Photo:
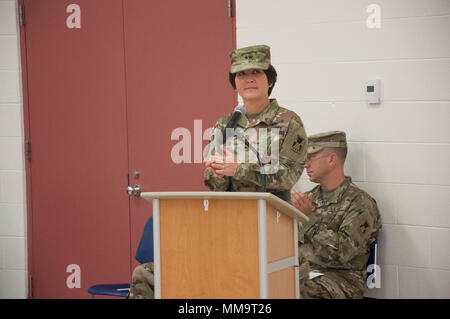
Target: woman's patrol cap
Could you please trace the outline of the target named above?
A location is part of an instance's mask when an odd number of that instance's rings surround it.
[[[318,152],[325,148],[332,147],[343,148],[347,149],[347,145],[346,136],[345,132],[341,131],[331,131],[308,136],[308,146],[307,153],[309,154]]]
[[[234,50],[230,52],[231,66],[230,73],[236,73],[240,71],[251,69],[258,69],[267,70],[270,65],[270,47],[266,45],[254,45],[256,46],[251,46]]]

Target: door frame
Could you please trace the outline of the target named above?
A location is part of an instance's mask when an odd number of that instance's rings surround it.
[[[23,110],[23,125],[24,135],[23,139],[24,151],[25,173],[26,213],[26,239],[27,249],[26,274],[27,280],[26,282],[27,298],[33,298],[32,292],[33,260],[33,253],[32,230],[33,221],[32,192],[31,184],[32,177],[31,164],[27,157],[27,144],[30,140],[30,119],[29,104],[28,85],[27,52],[25,27],[25,23],[21,24],[20,10],[24,9],[24,0],[17,0],[17,18],[19,27],[20,45],[21,79],[22,89],[21,87]]]

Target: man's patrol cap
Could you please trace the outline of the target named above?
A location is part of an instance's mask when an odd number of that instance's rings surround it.
[[[266,45],[256,45],[234,50],[230,52],[231,66],[230,73],[236,73],[244,70],[253,69],[258,69],[267,70],[270,65],[270,47]]]
[[[309,154],[318,152],[325,148],[332,147],[343,148],[347,149],[346,134],[342,131],[331,131],[308,136],[308,146],[307,153]]]

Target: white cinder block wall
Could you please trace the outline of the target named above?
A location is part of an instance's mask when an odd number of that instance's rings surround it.
[[[25,168],[23,146],[23,110],[21,86],[20,55],[20,46],[19,33],[16,15],[17,9],[16,0],[0,0],[0,298],[27,298],[27,275],[26,222]]]
[[[283,106],[289,107],[301,115],[309,134],[330,130],[345,130],[348,135],[350,151],[346,169],[356,183],[377,199],[384,223],[379,240],[379,262],[382,272],[381,288],[369,291],[367,295],[379,298],[450,298],[450,168],[450,41],[447,33],[450,28],[450,1],[446,0],[338,0],[237,0],[237,47],[265,43],[272,47],[273,61],[279,74],[279,79],[273,94]],[[25,180],[23,148],[23,110],[21,88],[19,37],[16,14],[16,0],[0,0],[0,298],[25,298],[27,273]],[[378,105],[367,105],[364,100],[364,81],[377,78],[381,79],[382,103]],[[381,11],[381,29],[370,29],[366,27],[367,7],[373,3],[379,4]],[[311,188],[313,184],[303,177],[296,187],[305,190]]]
[[[450,298],[450,160],[450,39],[448,35],[450,28],[450,0],[315,0],[237,0],[237,47],[258,44],[271,45],[272,61],[278,72],[278,81],[272,94],[282,105],[295,111],[303,118],[308,135],[331,130],[346,130],[349,142],[349,153],[345,169],[356,184],[367,191],[377,200],[383,220],[383,229],[379,237],[378,262],[381,268],[381,288],[368,291],[367,296],[379,298]],[[382,104],[370,105],[365,102],[364,83],[371,79],[380,79]],[[370,4],[379,4],[381,23],[380,29],[369,29],[365,23],[371,13],[366,11]],[[314,186],[305,174],[295,187],[307,191]]]

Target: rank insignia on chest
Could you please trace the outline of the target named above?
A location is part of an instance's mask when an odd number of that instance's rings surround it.
[[[297,153],[301,153],[302,146],[301,145],[301,144],[303,140],[303,139],[299,136],[298,135],[296,141],[295,139],[291,147],[291,150]]]

